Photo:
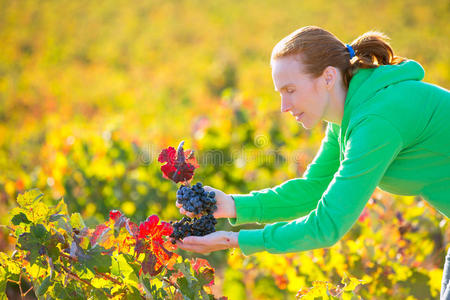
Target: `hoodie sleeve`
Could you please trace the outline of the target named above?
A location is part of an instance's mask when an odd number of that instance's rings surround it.
[[[246,195],[232,195],[235,201],[237,218],[229,218],[230,224],[234,226],[246,223],[266,223],[285,220],[291,220],[305,215],[315,208],[320,198],[332,179],[339,166],[339,147],[338,138],[340,127],[329,122],[325,135],[318,153],[310,165],[302,178],[292,179],[276,187],[259,191],[254,191]]]
[[[282,253],[295,252],[333,246],[351,227],[355,222],[390,164],[402,148],[403,142],[399,132],[388,121],[376,116],[370,116],[354,126],[345,145],[344,158],[338,170],[324,194],[319,201],[317,207],[306,216],[290,222],[280,222],[265,226],[262,230],[241,230],[237,239],[243,254],[248,255],[261,251],[267,251],[271,253]]]

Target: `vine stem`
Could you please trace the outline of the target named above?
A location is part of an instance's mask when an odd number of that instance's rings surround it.
[[[21,280],[20,282],[21,276],[20,278],[21,274],[19,277],[19,281],[15,281],[11,279],[8,279],[5,281],[10,282],[11,282],[18,285],[19,286],[19,290],[21,295],[22,300],[23,299],[23,295],[21,285]]]
[[[24,294],[21,285],[22,273],[20,273],[18,282],[10,279],[5,280],[8,282],[8,281],[18,285],[20,293],[21,299],[25,299],[24,298],[33,288],[32,284],[31,286]]]
[[[168,278],[164,278],[162,279],[170,285],[169,288],[170,294],[171,292],[172,299],[174,299],[174,296],[172,292],[171,287],[172,285],[175,289],[176,290],[180,288],[175,284],[174,284],[167,279]]]
[[[9,230],[14,232],[15,230],[11,227],[7,225],[0,225],[0,228],[5,228]]]
[[[63,265],[61,265],[61,266],[68,276],[87,285],[91,288],[95,288],[91,283],[86,280],[81,278],[77,275],[71,271],[66,267]],[[109,298],[113,298],[115,297],[109,294],[110,293],[105,292],[105,295]]]
[[[18,279],[19,284],[18,284],[19,286],[19,288],[21,295],[22,300],[24,297],[21,285],[22,273],[19,275],[19,281]]]
[[[76,262],[79,260],[76,258],[74,258],[62,252],[60,252],[60,256],[66,258],[70,260],[72,260]]]
[[[28,292],[27,290],[23,296],[26,296],[33,288],[33,286],[31,286],[28,290]]]
[[[95,266],[94,269],[97,275],[98,275],[115,283],[115,284],[122,285],[122,283],[118,280],[114,278],[107,274],[99,272]]]
[[[63,269],[69,276],[70,277],[74,279],[84,283],[89,286],[89,287],[94,288],[91,283],[86,280],[81,278],[77,275],[71,271],[66,267],[63,265],[60,266],[63,268]]]
[[[114,278],[109,275],[98,271],[96,267],[94,267],[95,273],[97,275],[103,278],[111,281],[116,284],[121,285],[123,284],[118,280]],[[77,261],[79,260],[63,253],[60,253],[61,256],[70,260]]]

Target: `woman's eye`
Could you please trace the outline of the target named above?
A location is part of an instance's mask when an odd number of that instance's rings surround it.
[[[294,91],[295,90],[287,90],[287,93],[292,94]]]

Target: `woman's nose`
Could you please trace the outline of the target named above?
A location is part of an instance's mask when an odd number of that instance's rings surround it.
[[[286,97],[282,96],[281,99],[281,112],[287,112],[291,110],[291,106],[290,102]]]

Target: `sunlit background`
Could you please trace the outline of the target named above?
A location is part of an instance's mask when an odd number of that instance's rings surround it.
[[[307,132],[289,115],[280,114],[280,97],[273,89],[269,60],[272,47],[282,38],[299,27],[313,24],[326,28],[347,44],[368,30],[378,30],[387,34],[396,54],[418,61],[426,69],[425,81],[450,88],[450,2],[445,0],[378,1],[291,1],[198,1],[194,0],[106,1],[46,1],[0,0],[0,198],[0,224],[9,224],[8,210],[15,206],[16,195],[28,189],[40,188],[50,204],[64,196],[70,211],[81,213],[90,226],[104,221],[110,209],[119,209],[137,223],[153,213],[168,221],[181,218],[174,204],[177,186],[163,178],[156,158],[160,150],[184,140],[187,149],[195,150],[200,166],[193,179],[230,193],[243,193],[276,185],[291,178],[301,176],[318,149],[326,124]],[[224,295],[232,299],[292,299],[300,288],[309,287],[317,280],[339,283],[346,273],[367,282],[358,292],[364,299],[430,299],[438,297],[446,248],[449,238],[448,221],[420,198],[395,196],[376,190],[359,221],[341,242],[329,249],[284,255],[258,254],[250,257],[224,251],[205,256],[216,269],[216,295]],[[10,253],[14,242],[3,228],[0,232],[0,251]],[[220,220],[217,229],[237,231],[241,228],[262,228],[254,225],[232,228],[226,220]],[[180,251],[186,257],[197,255]]]

